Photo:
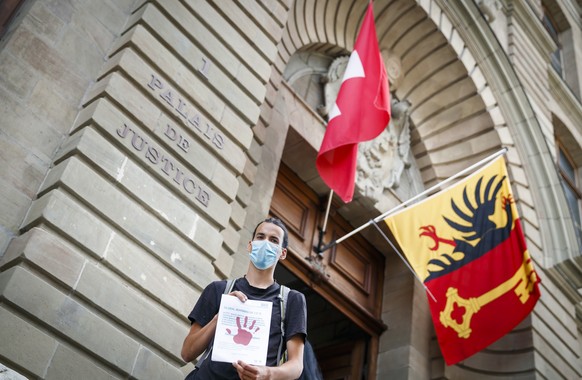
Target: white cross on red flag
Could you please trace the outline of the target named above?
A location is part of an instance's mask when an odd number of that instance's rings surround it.
[[[358,147],[358,143],[373,139],[379,135],[388,124],[390,117],[390,98],[388,81],[384,64],[379,49],[374,21],[373,6],[370,2],[352,53],[349,60],[335,104],[330,113],[327,127],[316,161],[316,167],[322,179],[346,203],[351,201],[354,193]]]

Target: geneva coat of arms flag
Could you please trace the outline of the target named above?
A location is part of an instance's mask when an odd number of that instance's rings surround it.
[[[390,117],[390,97],[385,67],[379,50],[374,20],[372,1],[369,5],[341,84],[336,101],[330,113],[327,127],[316,161],[316,166],[323,181],[347,203],[352,200],[355,183],[358,143],[370,140],[378,136],[387,127]]]
[[[432,296],[429,301],[433,321],[438,341],[446,364],[452,365],[480,351],[508,333],[530,313],[540,296],[537,276],[527,249],[516,207],[514,203],[503,157],[499,158],[465,179],[417,204],[387,217],[385,221],[414,270]]]

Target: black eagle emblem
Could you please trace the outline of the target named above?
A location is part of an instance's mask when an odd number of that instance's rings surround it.
[[[425,236],[434,240],[434,245],[430,249],[437,252],[441,243],[454,246],[453,255],[443,253],[437,258],[429,260],[429,276],[423,281],[427,281],[451,272],[480,257],[501,243],[509,237],[513,226],[513,213],[511,205],[513,201],[510,195],[501,197],[502,207],[507,217],[505,225],[499,226],[489,219],[495,212],[495,205],[506,176],[502,176],[496,183],[498,175],[494,175],[488,181],[482,193],[481,189],[484,177],[478,180],[474,193],[473,200],[469,198],[466,185],[463,191],[463,202],[467,211],[463,211],[451,198],[451,206],[458,217],[459,222],[443,217],[448,225],[459,232],[459,237],[454,237],[450,239],[439,237],[433,225],[422,226],[420,236]]]

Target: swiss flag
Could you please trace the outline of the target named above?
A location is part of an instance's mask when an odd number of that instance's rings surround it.
[[[386,128],[390,119],[390,98],[388,82],[385,67],[379,49],[374,21],[373,6],[370,2],[352,53],[347,66],[335,104],[330,113],[327,127],[316,161],[316,166],[321,177],[327,185],[339,195],[345,203],[352,201],[355,183],[358,143],[374,139]]]

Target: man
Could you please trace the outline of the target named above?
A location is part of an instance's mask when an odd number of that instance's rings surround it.
[[[240,360],[233,363],[214,362],[208,356],[186,379],[298,379],[303,369],[303,353],[307,327],[306,318],[306,304],[303,294],[293,290],[289,292],[285,315],[285,345],[287,352],[287,361],[277,367],[277,357],[281,340],[281,327],[280,286],[274,279],[274,273],[277,262],[286,258],[288,241],[287,229],[281,220],[269,217],[257,225],[253,233],[252,241],[248,243],[247,249],[250,255],[250,262],[245,276],[236,280],[233,289],[229,294],[236,297],[243,303],[249,299],[273,302],[266,367],[251,365]],[[214,281],[205,288],[189,317],[192,323],[191,329],[184,341],[182,349],[182,358],[188,362],[194,360],[212,344],[216,329],[221,296],[226,291],[226,281]]]

